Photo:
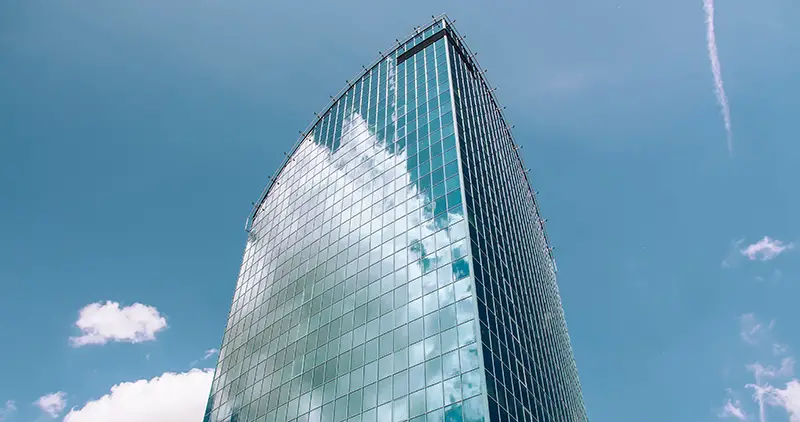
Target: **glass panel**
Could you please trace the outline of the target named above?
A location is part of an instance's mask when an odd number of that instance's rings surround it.
[[[473,64],[452,43],[457,37],[434,35],[445,25],[441,21],[402,42],[362,75],[321,116],[281,168],[253,215],[204,422],[321,421],[484,421],[488,418],[585,422],[586,418],[556,286],[555,267],[537,208],[502,114]]]

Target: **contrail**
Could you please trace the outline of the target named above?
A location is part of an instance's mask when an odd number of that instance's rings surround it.
[[[718,55],[715,35],[714,14],[714,4],[713,0],[703,0],[706,16],[707,34],[706,32],[708,52],[714,79],[716,97],[720,105],[724,121],[727,137],[727,143],[729,154],[733,156],[732,135],[730,113],[728,101],[724,89],[721,73],[721,67]]]

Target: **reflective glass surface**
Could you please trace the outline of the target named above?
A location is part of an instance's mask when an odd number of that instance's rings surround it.
[[[476,330],[476,302],[472,293],[466,221],[464,217],[445,41],[442,37],[397,65],[398,50],[367,72],[335,103],[292,154],[255,214],[220,354],[206,417],[206,421],[406,421],[483,420],[484,400]],[[412,46],[441,28],[441,21],[412,40]]]
[[[480,96],[479,88],[468,88],[469,68],[445,17],[411,35],[349,85],[292,151],[252,215],[249,234],[206,411],[204,422],[314,422],[546,420],[584,420],[565,409],[572,404],[576,373],[562,371],[574,367],[560,309],[554,275],[541,256],[542,241],[526,219],[531,210],[501,212],[497,206],[534,207],[531,203],[508,199],[530,190],[520,179],[501,189],[489,166],[514,165],[512,156],[494,160],[480,143],[489,138],[489,114],[477,113],[465,99]],[[523,234],[524,239],[511,242],[484,234],[488,220]],[[500,297],[511,302],[495,308],[494,290],[486,285],[494,282],[523,286]],[[499,192],[496,205],[486,203],[484,190]],[[540,328],[539,312],[550,312],[550,325]],[[523,268],[505,275],[494,268]],[[506,310],[502,318],[505,329],[498,328],[496,316]],[[522,358],[526,353],[543,353],[547,356]],[[506,343],[492,343],[501,332]],[[535,387],[537,382],[550,382],[548,388]],[[555,355],[554,363],[538,363]],[[485,244],[498,241],[496,249]]]
[[[538,421],[581,422],[587,420],[576,366],[573,357],[557,284],[555,264],[544,231],[544,225],[512,137],[501,110],[477,67],[455,36],[450,47],[455,107],[467,211],[480,324],[480,336],[490,419],[494,421]]]

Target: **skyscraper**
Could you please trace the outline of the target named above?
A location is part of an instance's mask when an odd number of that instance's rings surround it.
[[[555,265],[535,199],[509,128],[480,68],[449,20],[443,15],[398,43],[351,82],[305,132],[266,189],[247,221],[248,238],[205,417],[206,422],[309,421],[313,422],[430,421],[587,421],[555,276]]]

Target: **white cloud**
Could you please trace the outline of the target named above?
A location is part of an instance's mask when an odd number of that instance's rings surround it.
[[[800,381],[794,379],[787,383],[785,389],[769,386],[765,387],[765,398],[768,404],[778,407],[782,407],[788,414],[791,422],[800,422]]]
[[[9,400],[5,403],[5,407],[0,408],[0,422],[4,421],[11,414],[16,411],[16,408],[15,403],[13,400]]]
[[[790,422],[800,422],[800,383],[794,375],[795,360],[794,356],[786,356],[790,351],[789,347],[776,342],[772,342],[772,353],[776,356],[784,355],[779,366],[764,365],[758,362],[745,366],[753,375],[755,382],[746,385],[745,388],[753,390],[752,398],[757,406],[758,421],[766,422],[767,407],[780,408],[787,412]],[[774,320],[766,327],[752,314],[746,314],[741,317],[741,330],[740,335],[745,342],[755,344],[764,339],[774,326]],[[728,400],[718,416],[725,418],[736,418],[743,421],[749,418],[748,414],[738,400]],[[785,382],[785,388],[774,387],[773,381]]]
[[[781,362],[781,366],[777,368],[773,366],[764,366],[757,362],[746,367],[754,374],[754,375],[758,383],[765,382],[769,379],[790,377],[794,372],[795,359],[791,357],[784,357]]]
[[[104,304],[100,303],[93,303],[81,309],[78,321],[74,324],[81,329],[82,335],[78,337],[70,337],[70,343],[75,347],[96,344],[104,344],[111,341],[135,343],[154,340],[156,333],[166,328],[167,324],[166,320],[155,307],[145,305],[138,303],[122,308],[119,303],[108,301]]]
[[[722,262],[721,265],[724,268],[732,268],[737,266],[742,257],[740,248],[745,239],[739,239],[731,242],[728,255]]]
[[[786,390],[782,390],[772,386],[769,381],[776,378],[787,378],[792,377],[794,370],[794,358],[788,357],[782,360],[781,367],[777,368],[770,366],[766,367],[757,362],[747,366],[747,369],[753,373],[756,382],[744,386],[753,390],[753,399],[758,404],[759,418],[759,422],[766,422],[766,406],[783,407],[791,417],[791,422],[799,422],[797,408],[800,404],[799,398],[796,394],[796,389],[791,385],[797,383],[797,379],[792,379],[787,385]]]
[[[454,279],[453,265],[443,265],[468,254],[467,226],[462,210],[451,209],[440,213],[442,201],[431,201],[435,191],[417,182],[407,168],[408,150],[389,145],[370,129],[368,122],[358,114],[343,118],[343,133],[337,149],[318,143],[311,134],[298,146],[270,189],[268,198],[290,196],[298,199],[287,202],[268,199],[261,203],[246,246],[244,261],[257,264],[242,266],[232,309],[249,306],[273,294],[274,284],[263,279],[271,268],[281,268],[298,255],[304,261],[318,260],[322,262],[345,252],[361,256],[358,264],[389,273],[395,271],[410,280],[408,298],[414,300],[435,289],[442,280]],[[288,315],[310,298],[311,290],[306,288],[279,304],[276,313]],[[241,325],[252,326],[252,322],[242,320],[244,313],[232,311],[225,342],[231,341],[230,335]],[[469,295],[470,283],[461,281],[443,289],[457,300]],[[231,403],[230,407],[223,407],[220,413],[229,416],[237,404],[229,400],[230,389],[224,388],[214,398],[221,403]],[[219,373],[231,375],[235,360],[225,357],[225,349],[220,354]],[[299,215],[285,230],[273,230],[289,223],[275,215]],[[343,266],[333,271],[344,279],[356,266]],[[328,234],[332,227],[343,227],[342,237]],[[243,337],[247,348],[255,344],[253,337]],[[262,348],[258,359],[266,358],[267,348]],[[228,375],[222,375],[218,382],[225,386]],[[310,268],[302,267],[297,274],[305,273]],[[446,155],[438,155],[435,159],[444,161]],[[448,187],[447,181],[434,189]],[[541,228],[532,233],[542,237]],[[389,67],[389,81],[395,80]],[[307,227],[304,234],[297,227]],[[309,330],[320,328],[311,324]]]
[[[43,412],[49,415],[50,417],[55,418],[59,416],[66,406],[66,393],[59,391],[59,392],[48,394],[41,397],[34,403]]]
[[[727,97],[725,93],[723,81],[721,73],[721,67],[717,47],[715,31],[715,12],[713,0],[704,0],[704,8],[706,15],[707,42],[708,54],[711,65],[715,88],[715,93],[722,112],[725,127],[727,135],[727,143],[729,155],[733,155],[730,109]]]
[[[772,345],[773,354],[776,356],[785,355],[790,352],[790,351],[789,347],[783,344],[776,343]]]
[[[746,342],[753,345],[757,344],[767,336],[774,326],[774,320],[765,326],[752,312],[741,316],[740,319],[740,337]]]
[[[202,370],[193,369],[184,373],[166,373],[153,379],[122,383],[111,387],[111,392],[96,400],[89,401],[81,409],[73,409],[64,417],[64,422],[139,422],[143,421],[154,422],[197,422],[202,420],[213,377],[213,370],[209,369]]]
[[[216,349],[212,348],[212,349],[205,350],[204,355],[201,359],[197,359],[190,362],[189,366],[193,368],[197,366],[201,361],[205,361],[212,357],[213,356],[217,355],[219,351]]]
[[[766,236],[754,244],[749,245],[740,251],[742,255],[746,256],[748,259],[753,260],[767,261],[775,258],[782,253],[794,247],[793,243],[786,243],[782,241]]]
[[[767,405],[780,408],[787,412],[791,422],[800,422],[800,381],[793,379],[786,383],[786,387],[782,389],[768,384],[751,384],[746,387],[754,389],[754,399],[759,405],[760,416],[759,419],[762,422],[766,421],[764,408]]]
[[[726,403],[723,407],[719,415],[722,418],[735,418],[739,420],[744,421],[748,419],[747,413],[743,409],[741,404],[739,400],[732,401],[731,399],[728,399]]]

